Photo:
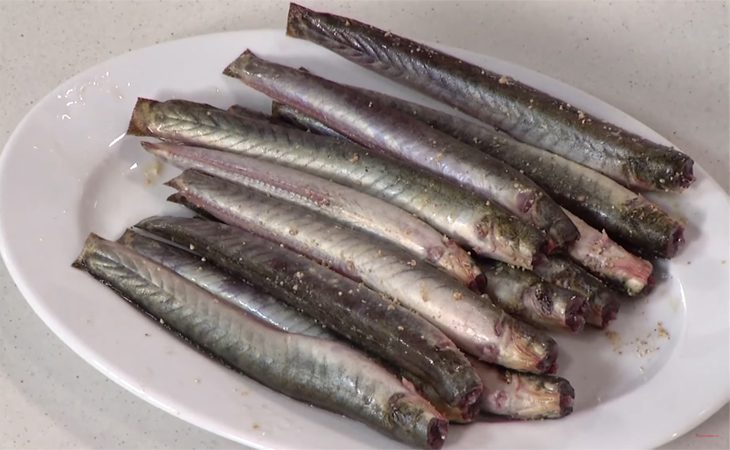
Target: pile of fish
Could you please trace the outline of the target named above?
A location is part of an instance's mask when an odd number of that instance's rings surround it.
[[[570,413],[575,392],[568,381],[556,376],[558,348],[549,332],[579,333],[586,327],[604,328],[617,314],[620,302],[645,293],[652,286],[652,265],[645,257],[673,257],[683,242],[683,226],[637,191],[681,191],[693,182],[692,160],[677,150],[645,140],[519,82],[399,36],[347,18],[315,12],[294,4],[290,5],[287,34],[321,45],[364,67],[430,95],[474,118],[469,119],[379,93],[331,81],[307,71],[270,62],[247,50],[222,72],[273,98],[271,116],[235,105],[227,111],[191,101],[139,99],[132,114],[128,134],[156,138],[161,142],[142,142],[146,151],[184,171],[166,184],[176,191],[168,200],[190,207],[196,217],[151,217],[131,227],[116,243],[91,234],[75,264],[203,350],[264,385],[299,400],[354,418],[402,442],[425,448],[440,448],[447,436],[448,422],[471,423],[480,412],[518,419],[560,418]]]

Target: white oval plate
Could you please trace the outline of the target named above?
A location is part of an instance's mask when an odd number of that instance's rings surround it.
[[[175,173],[167,167],[156,177],[154,162],[139,147],[137,138],[123,137],[136,96],[163,99],[180,97],[226,107],[236,102],[266,110],[267,99],[220,73],[222,69],[247,47],[264,57],[296,67],[305,66],[327,77],[424,100],[310,43],[285,37],[281,30],[256,30],[203,36],[160,44],[117,57],[90,69],[63,83],[35,106],[10,137],[0,162],[0,244],[8,269],[32,308],[65,343],[101,372],[136,395],[186,421],[233,440],[253,447],[338,449],[398,447],[397,443],[345,418],[293,401],[217,364],[182,343],[85,274],[69,267],[91,230],[113,240],[124,228],[149,215],[179,210],[163,201],[170,191],[159,184]],[[661,203],[687,221],[687,246],[672,262],[662,265],[668,276],[649,297],[624,306],[609,333],[592,330],[575,337],[561,336],[560,374],[569,379],[576,389],[575,413],[561,420],[526,423],[512,422],[483,423],[452,427],[446,448],[506,447],[597,448],[653,447],[668,441],[702,422],[728,400],[728,333],[727,196],[701,167],[696,167],[698,181],[682,195],[660,198]],[[551,93],[586,111],[661,142],[667,141],[624,113],[582,92],[533,71],[486,56],[450,49],[453,53]]]

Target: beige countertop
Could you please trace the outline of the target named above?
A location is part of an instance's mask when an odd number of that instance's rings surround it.
[[[435,2],[305,1],[307,6],[348,14],[419,39],[433,41],[485,53],[535,69],[591,93],[644,122],[687,152],[727,190],[729,178],[728,95],[728,6],[726,2],[494,2]],[[0,448],[231,448],[237,445],[185,423],[143,402],[102,376],[62,344],[30,310],[0,262]],[[0,83],[6,96],[0,107],[0,146],[35,102],[66,78],[114,55],[172,39],[225,30],[283,27],[288,3],[277,1],[0,1]],[[728,410],[727,406],[696,428],[664,448],[728,449]],[[691,388],[701,388],[694,379]]]

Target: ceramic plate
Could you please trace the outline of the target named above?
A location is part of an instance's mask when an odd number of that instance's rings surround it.
[[[256,30],[195,37],[154,46],[111,59],[61,84],[34,107],[11,136],[0,160],[0,236],[3,256],[10,273],[32,308],[65,343],[101,372],[136,395],[186,421],[238,442],[260,448],[394,448],[398,444],[348,419],[293,401],[217,364],[183,344],[84,273],[69,267],[90,231],[115,240],[126,227],[147,216],[179,210],[163,201],[171,191],[160,184],[176,172],[159,166],[139,148],[138,140],[124,135],[132,107],[138,96],[160,99],[180,97],[224,107],[237,103],[265,110],[269,104],[263,96],[220,74],[223,68],[248,47],[261,56],[296,67],[304,66],[328,77],[420,100],[424,99],[311,44],[285,37],[283,30]],[[649,447],[662,444],[698,425],[728,401],[728,237],[727,196],[701,167],[696,167],[697,182],[683,194],[654,198],[687,223],[687,245],[672,262],[659,264],[663,277],[651,296],[625,305],[608,332],[591,330],[578,336],[557,336],[561,346],[560,373],[576,387],[575,413],[564,419],[529,423],[511,422],[484,423],[452,428],[445,448],[599,448]],[[595,98],[541,74],[486,56],[450,49],[453,53],[553,94],[590,113],[662,143],[667,141],[634,119]]]

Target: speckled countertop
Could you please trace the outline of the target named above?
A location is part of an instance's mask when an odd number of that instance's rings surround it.
[[[493,55],[538,70],[589,92],[636,117],[687,151],[727,190],[730,176],[728,161],[728,9],[727,2],[648,3],[618,2],[363,2],[307,1],[306,5],[366,18],[370,21],[419,39],[435,41]],[[231,448],[237,445],[189,425],[143,402],[102,376],[63,345],[31,311],[0,264],[0,448]],[[224,30],[283,27],[288,3],[276,1],[195,2],[183,1],[0,1],[0,81],[5,97],[0,108],[0,141],[1,145],[33,103],[66,78],[111,56],[170,39]],[[669,444],[665,448],[728,449],[728,410],[727,406],[699,427]]]

